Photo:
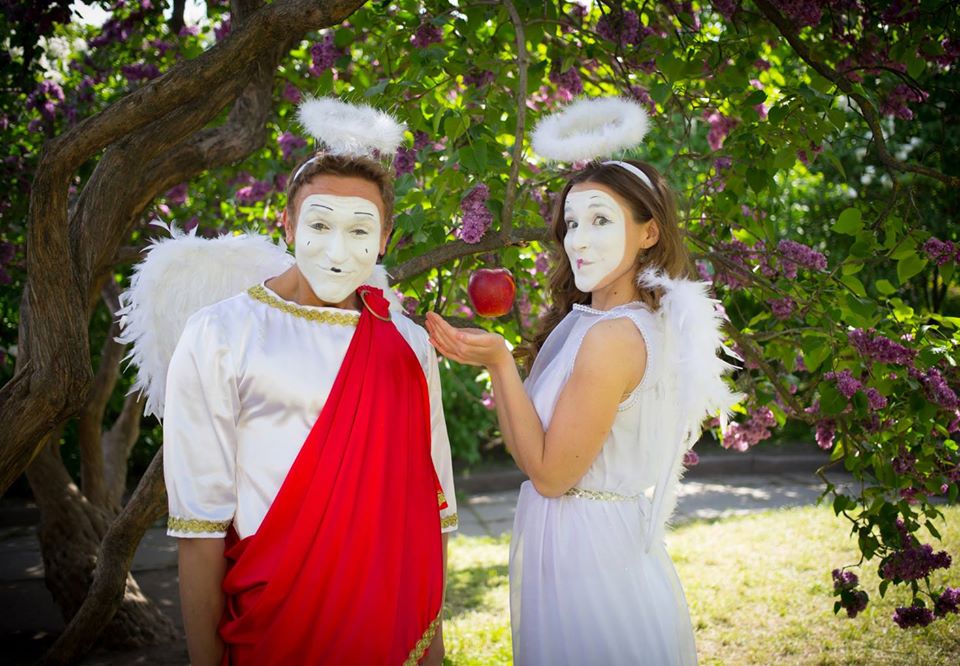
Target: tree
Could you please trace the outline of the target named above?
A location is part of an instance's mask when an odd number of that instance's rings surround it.
[[[529,154],[525,136],[535,119],[580,94],[633,96],[649,108],[656,128],[638,156],[662,168],[681,195],[688,239],[703,277],[712,282],[732,321],[728,334],[745,361],[735,381],[749,395],[738,422],[721,435],[725,447],[746,450],[789,421],[808,429],[825,452],[824,494],[851,525],[866,562],[879,561],[884,582],[911,588],[899,624],[922,623],[948,611],[953,592],[920,588],[926,574],[948,561],[918,541],[922,529],[936,537],[936,496],[957,497],[957,324],[948,295],[957,255],[951,226],[928,219],[957,211],[957,143],[947,130],[955,113],[958,9],[944,1],[788,0],[580,4],[524,2],[370,4],[277,1],[269,5],[236,2],[228,9],[212,1],[199,30],[143,1],[119,5],[97,35],[75,24],[56,26],[55,39],[87,38],[88,49],[69,47],[45,77],[13,96],[21,108],[7,160],[14,174],[33,173],[26,228],[26,193],[11,192],[4,215],[6,243],[26,242],[26,272],[17,246],[4,262],[22,293],[15,372],[0,392],[0,487],[7,488],[40,448],[36,464],[59,472],[31,474],[39,498],[49,477],[53,497],[71,482],[57,456],[61,428],[82,453],[81,488],[61,503],[73,507],[94,496],[108,517],[120,507],[104,474],[98,426],[106,415],[121,454],[135,437],[139,406],[120,397],[130,378],[115,375],[117,350],[97,300],[111,301],[128,263],[154,232],[144,223],[154,216],[212,233],[256,226],[275,233],[284,180],[294,160],[308,150],[292,120],[292,109],[302,93],[333,94],[389,108],[410,124],[410,144],[397,155],[397,222],[387,259],[412,314],[434,309],[467,319],[465,279],[479,265],[500,264],[514,271],[520,292],[514,314],[489,324],[517,342],[542,309],[549,256],[544,218],[559,172]],[[103,542],[94,590],[57,647],[65,658],[88,645],[87,627],[111,613],[144,518],[163,511],[156,460],[130,501]],[[448,416],[458,432],[491,429],[488,412],[463,397],[483,394],[484,376],[445,368]],[[836,572],[838,605],[854,616],[867,600],[847,571]],[[840,493],[825,472],[842,464],[863,484],[856,493]],[[91,372],[89,347],[103,339],[97,373]],[[50,136],[37,165],[29,157],[43,135]],[[155,425],[144,421],[144,439],[156,441]],[[476,456],[476,443],[460,441],[461,453]],[[5,319],[18,317],[7,301]]]

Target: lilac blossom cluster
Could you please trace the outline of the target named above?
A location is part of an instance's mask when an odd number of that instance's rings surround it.
[[[930,368],[924,371],[915,370],[911,368],[910,373],[911,377],[920,381],[924,388],[927,397],[929,401],[937,405],[946,409],[955,409],[960,405],[960,401],[954,391],[950,387],[940,371],[935,368]]]
[[[229,36],[232,30],[232,23],[229,14],[220,24],[214,27],[215,42],[221,42]]]
[[[955,262],[960,261],[960,249],[951,241],[942,241],[934,237],[930,237],[924,244],[922,248],[931,262],[938,266],[942,266],[950,262]]]
[[[689,467],[697,465],[700,461],[699,455],[691,449],[684,452],[683,463],[684,466]]]
[[[429,20],[424,19],[418,26],[410,40],[412,45],[419,49],[426,48],[432,44],[441,42],[443,37],[443,32],[441,28],[435,25]]]
[[[858,577],[853,572],[843,571],[835,568],[832,572],[832,576],[834,583],[834,594],[841,597],[840,604],[847,612],[848,617],[854,618],[866,608],[869,598],[865,591],[855,589],[859,584]]]
[[[159,68],[156,64],[140,62],[128,65],[122,65],[120,69],[123,75],[129,83],[137,83],[143,81],[150,80],[159,76],[160,72]]]
[[[647,89],[637,85],[632,85],[629,90],[630,96],[643,105],[651,116],[656,114],[656,104],[652,97]]]
[[[915,117],[913,111],[908,107],[908,103],[924,103],[928,98],[930,93],[902,83],[894,87],[883,100],[880,106],[880,110],[884,115],[891,116],[904,120],[911,120]]]
[[[272,192],[274,188],[273,183],[267,180],[255,180],[250,184],[242,187],[236,191],[235,196],[237,203],[245,205],[251,205],[264,199]]]
[[[479,70],[469,72],[463,75],[463,82],[465,86],[480,88],[487,86],[494,81],[496,77],[495,73],[489,70]]]
[[[934,616],[931,610],[919,605],[914,605],[909,607],[897,607],[894,612],[893,621],[902,629],[907,629],[913,627],[922,627],[927,626],[934,621]]]
[[[739,0],[711,0],[711,3],[716,11],[727,20],[731,20],[736,12],[739,8],[740,4]]]
[[[557,86],[558,94],[562,101],[570,101],[576,96],[582,94],[584,90],[583,84],[579,72],[576,67],[571,67],[563,72],[559,70],[560,62],[554,62],[549,75],[549,79],[553,84]]]
[[[704,111],[704,116],[710,127],[707,137],[708,143],[713,151],[719,150],[728,134],[739,123],[736,119],[725,116],[717,110],[708,110]]]
[[[188,187],[187,183],[182,183],[175,186],[166,192],[164,196],[166,203],[177,206],[183,205],[186,201],[188,191]]]
[[[952,558],[946,551],[935,552],[930,544],[919,545],[914,542],[907,547],[896,551],[882,560],[879,570],[880,576],[884,579],[898,582],[919,580],[924,578],[937,569],[946,569],[951,566]]]
[[[327,32],[319,43],[317,42],[312,45],[310,50],[311,58],[311,64],[309,68],[309,73],[313,76],[319,76],[332,67],[338,59],[347,54],[336,46],[332,32]]]
[[[278,145],[281,151],[282,155],[284,161],[290,161],[296,151],[306,146],[306,140],[296,134],[289,132],[283,132],[278,138]]]
[[[472,244],[479,242],[493,221],[493,215],[486,206],[486,202],[489,197],[489,190],[487,186],[481,183],[474,187],[461,201],[460,207],[462,214],[462,220],[460,228],[456,232],[457,237],[467,243]]]
[[[836,431],[836,423],[831,419],[826,419],[816,422],[815,439],[819,447],[824,450],[829,450],[833,447]]]
[[[903,448],[901,448],[897,456],[893,459],[892,466],[895,473],[902,475],[908,474],[914,470],[914,467],[917,460],[910,452]]]
[[[293,104],[299,104],[302,98],[302,96],[298,88],[293,84],[288,81],[284,83],[284,89],[282,95],[284,100]]]
[[[792,315],[795,309],[796,305],[795,301],[789,297],[785,297],[778,299],[770,299],[767,301],[771,308],[771,311],[775,317],[782,320],[789,319]]]
[[[784,239],[778,243],[778,250],[781,255],[781,261],[784,275],[792,280],[797,274],[797,266],[811,270],[822,271],[827,270],[827,261],[824,255],[808,246],[796,241]]]
[[[849,400],[863,387],[862,383],[854,377],[848,368],[839,372],[828,372],[824,374],[824,379],[827,380],[835,381],[838,391]]]
[[[393,164],[394,169],[397,176],[413,173],[416,162],[416,150],[412,148],[400,147],[396,153]]]
[[[722,447],[732,449],[743,452],[771,436],[770,429],[776,425],[776,420],[772,411],[766,407],[761,407],[753,412],[747,422],[743,423],[731,422],[723,434],[722,441]]]
[[[28,110],[38,110],[45,121],[52,121],[56,116],[57,107],[64,102],[65,96],[63,91],[60,85],[53,81],[46,80],[41,82],[37,88],[28,96],[26,106]]]
[[[640,20],[636,12],[630,10],[607,13],[599,19],[595,30],[601,37],[622,47],[638,43],[641,39]]]
[[[880,410],[886,408],[888,404],[887,398],[880,393],[878,389],[872,387],[865,390],[865,394],[867,398],[870,409],[875,410]]]
[[[868,360],[880,363],[904,366],[911,367],[917,352],[876,333],[873,329],[866,330],[862,329],[854,329],[848,335],[848,340],[855,349]]]
[[[794,24],[796,28],[819,25],[822,17],[822,5],[826,4],[820,0],[774,0],[774,3],[780,11],[784,13]]]
[[[954,588],[946,587],[944,592],[934,597],[934,612],[937,617],[943,617],[949,613],[960,613],[960,588]]]
[[[6,265],[12,261],[15,255],[15,246],[11,243],[4,241],[0,241],[0,284],[10,284],[12,279],[6,270]]]

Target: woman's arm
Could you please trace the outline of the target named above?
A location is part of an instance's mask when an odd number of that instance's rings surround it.
[[[641,381],[646,364],[646,347],[642,336],[630,320],[621,318],[600,322],[591,328],[580,347],[571,376],[560,394],[548,430],[544,432],[538,415],[523,386],[513,359],[500,336],[475,329],[457,331],[437,315],[429,314],[427,322],[435,347],[445,356],[459,362],[487,367],[491,375],[501,429],[509,450],[542,495],[560,496],[581,478],[597,455],[611,427],[621,399]]]

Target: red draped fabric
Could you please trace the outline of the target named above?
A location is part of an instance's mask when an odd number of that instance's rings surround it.
[[[443,577],[438,501],[443,498],[430,455],[431,436],[428,392],[422,367],[412,350],[393,324],[382,291],[364,286],[360,291],[365,307],[328,399],[257,533],[227,545],[228,571],[223,583],[227,604],[219,632],[227,647],[223,663],[235,666],[285,664],[399,665],[419,663],[435,632],[441,608]]]

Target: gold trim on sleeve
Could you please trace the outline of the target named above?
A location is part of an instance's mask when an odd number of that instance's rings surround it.
[[[168,530],[181,532],[194,533],[203,533],[222,532],[227,530],[231,523],[231,520],[221,521],[217,521],[183,518],[169,515],[167,525]]]
[[[441,517],[441,528],[453,527],[458,525],[458,517],[457,512],[446,517]]]
[[[303,307],[279,299],[269,293],[263,285],[256,285],[247,290],[249,296],[265,304],[297,317],[321,323],[346,326],[357,326],[360,316],[357,312],[335,312],[328,310],[322,310]]]
[[[404,661],[403,666],[416,666],[433,640],[440,622],[442,609],[437,616],[428,626],[423,635],[417,642],[410,652],[407,659]]]
[[[444,493],[441,489],[437,491],[438,502],[438,506],[442,506],[447,501]]]
[[[572,487],[563,494],[567,496],[600,501],[634,501],[639,499],[640,495],[631,495],[629,496],[607,491],[599,491]]]

